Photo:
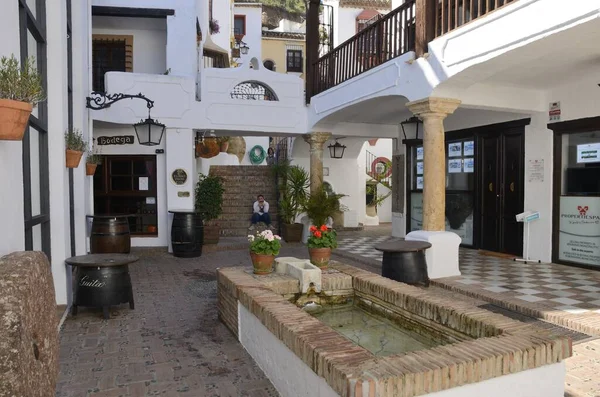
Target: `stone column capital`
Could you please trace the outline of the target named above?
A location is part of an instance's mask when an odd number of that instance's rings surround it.
[[[444,118],[448,115],[452,114],[459,106],[462,102],[460,100],[448,98],[429,97],[420,100],[409,102],[406,105],[409,110],[416,116],[429,117],[439,117]]]
[[[332,134],[328,132],[313,132],[308,134],[304,134],[303,137],[304,141],[308,143],[312,146],[315,144],[321,146],[331,138]]]

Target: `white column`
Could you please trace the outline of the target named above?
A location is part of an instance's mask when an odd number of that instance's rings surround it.
[[[22,158],[22,141],[0,141],[0,180],[2,184],[0,191],[0,217],[4,225],[11,225],[11,227],[4,227],[0,229],[0,256],[16,251],[23,250],[25,240],[23,223],[24,222],[23,187]],[[3,2],[0,14],[0,24],[4,38],[0,43],[0,57],[5,56],[10,57],[12,53],[18,60],[20,56],[19,11],[18,1]]]

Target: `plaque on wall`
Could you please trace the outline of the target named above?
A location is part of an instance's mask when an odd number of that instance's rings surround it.
[[[174,184],[179,186],[184,185],[185,185],[188,179],[188,175],[186,171],[182,168],[178,168],[173,171],[171,175],[171,179]]]
[[[126,135],[124,136],[100,136],[96,138],[96,143],[99,145],[117,145],[134,144],[135,140],[133,135]]]
[[[177,193],[178,197],[190,197],[190,192],[188,191],[181,191]]]

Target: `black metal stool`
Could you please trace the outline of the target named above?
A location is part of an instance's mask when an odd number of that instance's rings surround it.
[[[382,271],[382,276],[390,279],[408,284],[429,287],[429,280],[425,255],[425,250],[431,247],[431,243],[419,241],[391,240],[375,246],[376,249],[383,252]]]

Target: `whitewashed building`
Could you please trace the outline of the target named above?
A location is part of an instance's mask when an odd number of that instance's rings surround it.
[[[51,259],[58,304],[68,304],[70,297],[70,271],[63,259],[87,252],[87,215],[139,207],[139,226],[131,240],[134,246],[166,246],[169,242],[169,209],[193,209],[196,174],[209,168],[193,154],[196,135],[243,136],[266,141],[267,137],[297,137],[308,133],[307,142],[292,149],[299,162],[318,164],[319,152],[337,137],[348,144],[347,160],[324,160],[332,189],[349,195],[346,204],[357,209],[343,220],[346,225],[360,223],[366,167],[358,158],[366,139],[393,138],[392,207],[391,219],[396,237],[424,229],[408,238],[432,239],[434,246],[429,252],[432,278],[458,273],[455,260],[435,261],[439,251],[456,253],[458,245],[581,266],[600,266],[600,159],[600,110],[598,106],[600,72],[596,68],[600,7],[592,0],[565,3],[557,0],[500,0],[479,10],[481,1],[406,0],[388,6],[377,0],[339,4],[334,24],[341,23],[341,14],[352,14],[354,29],[361,10],[376,10],[379,14],[352,37],[352,29],[335,39],[336,48],[318,59],[318,23],[307,23],[307,85],[297,76],[272,72],[262,67],[258,5],[209,0],[5,0],[0,15],[0,56],[36,56],[48,99],[37,107],[23,142],[0,141],[0,216],[5,222],[0,241],[0,255],[19,250],[42,249]],[[63,132],[76,127],[108,159],[92,178],[85,175],[84,167],[66,169]],[[132,125],[149,117],[148,101],[125,98],[102,110],[86,109],[86,98],[97,88],[111,94],[142,95],[152,101],[150,117],[166,126],[158,146],[142,145]],[[527,234],[515,216],[526,211],[540,212]],[[236,15],[245,16],[244,29],[259,30],[256,37],[236,34]],[[356,173],[340,172],[353,155]],[[173,180],[173,172],[183,170],[189,177],[183,182]],[[405,123],[406,136],[400,124],[417,114],[423,123]],[[226,165],[232,158],[222,154],[213,163]],[[426,136],[415,136],[411,129],[417,125]],[[315,185],[323,176],[312,166]],[[248,52],[243,55],[241,41],[247,44]],[[228,68],[234,60],[240,67]]]

